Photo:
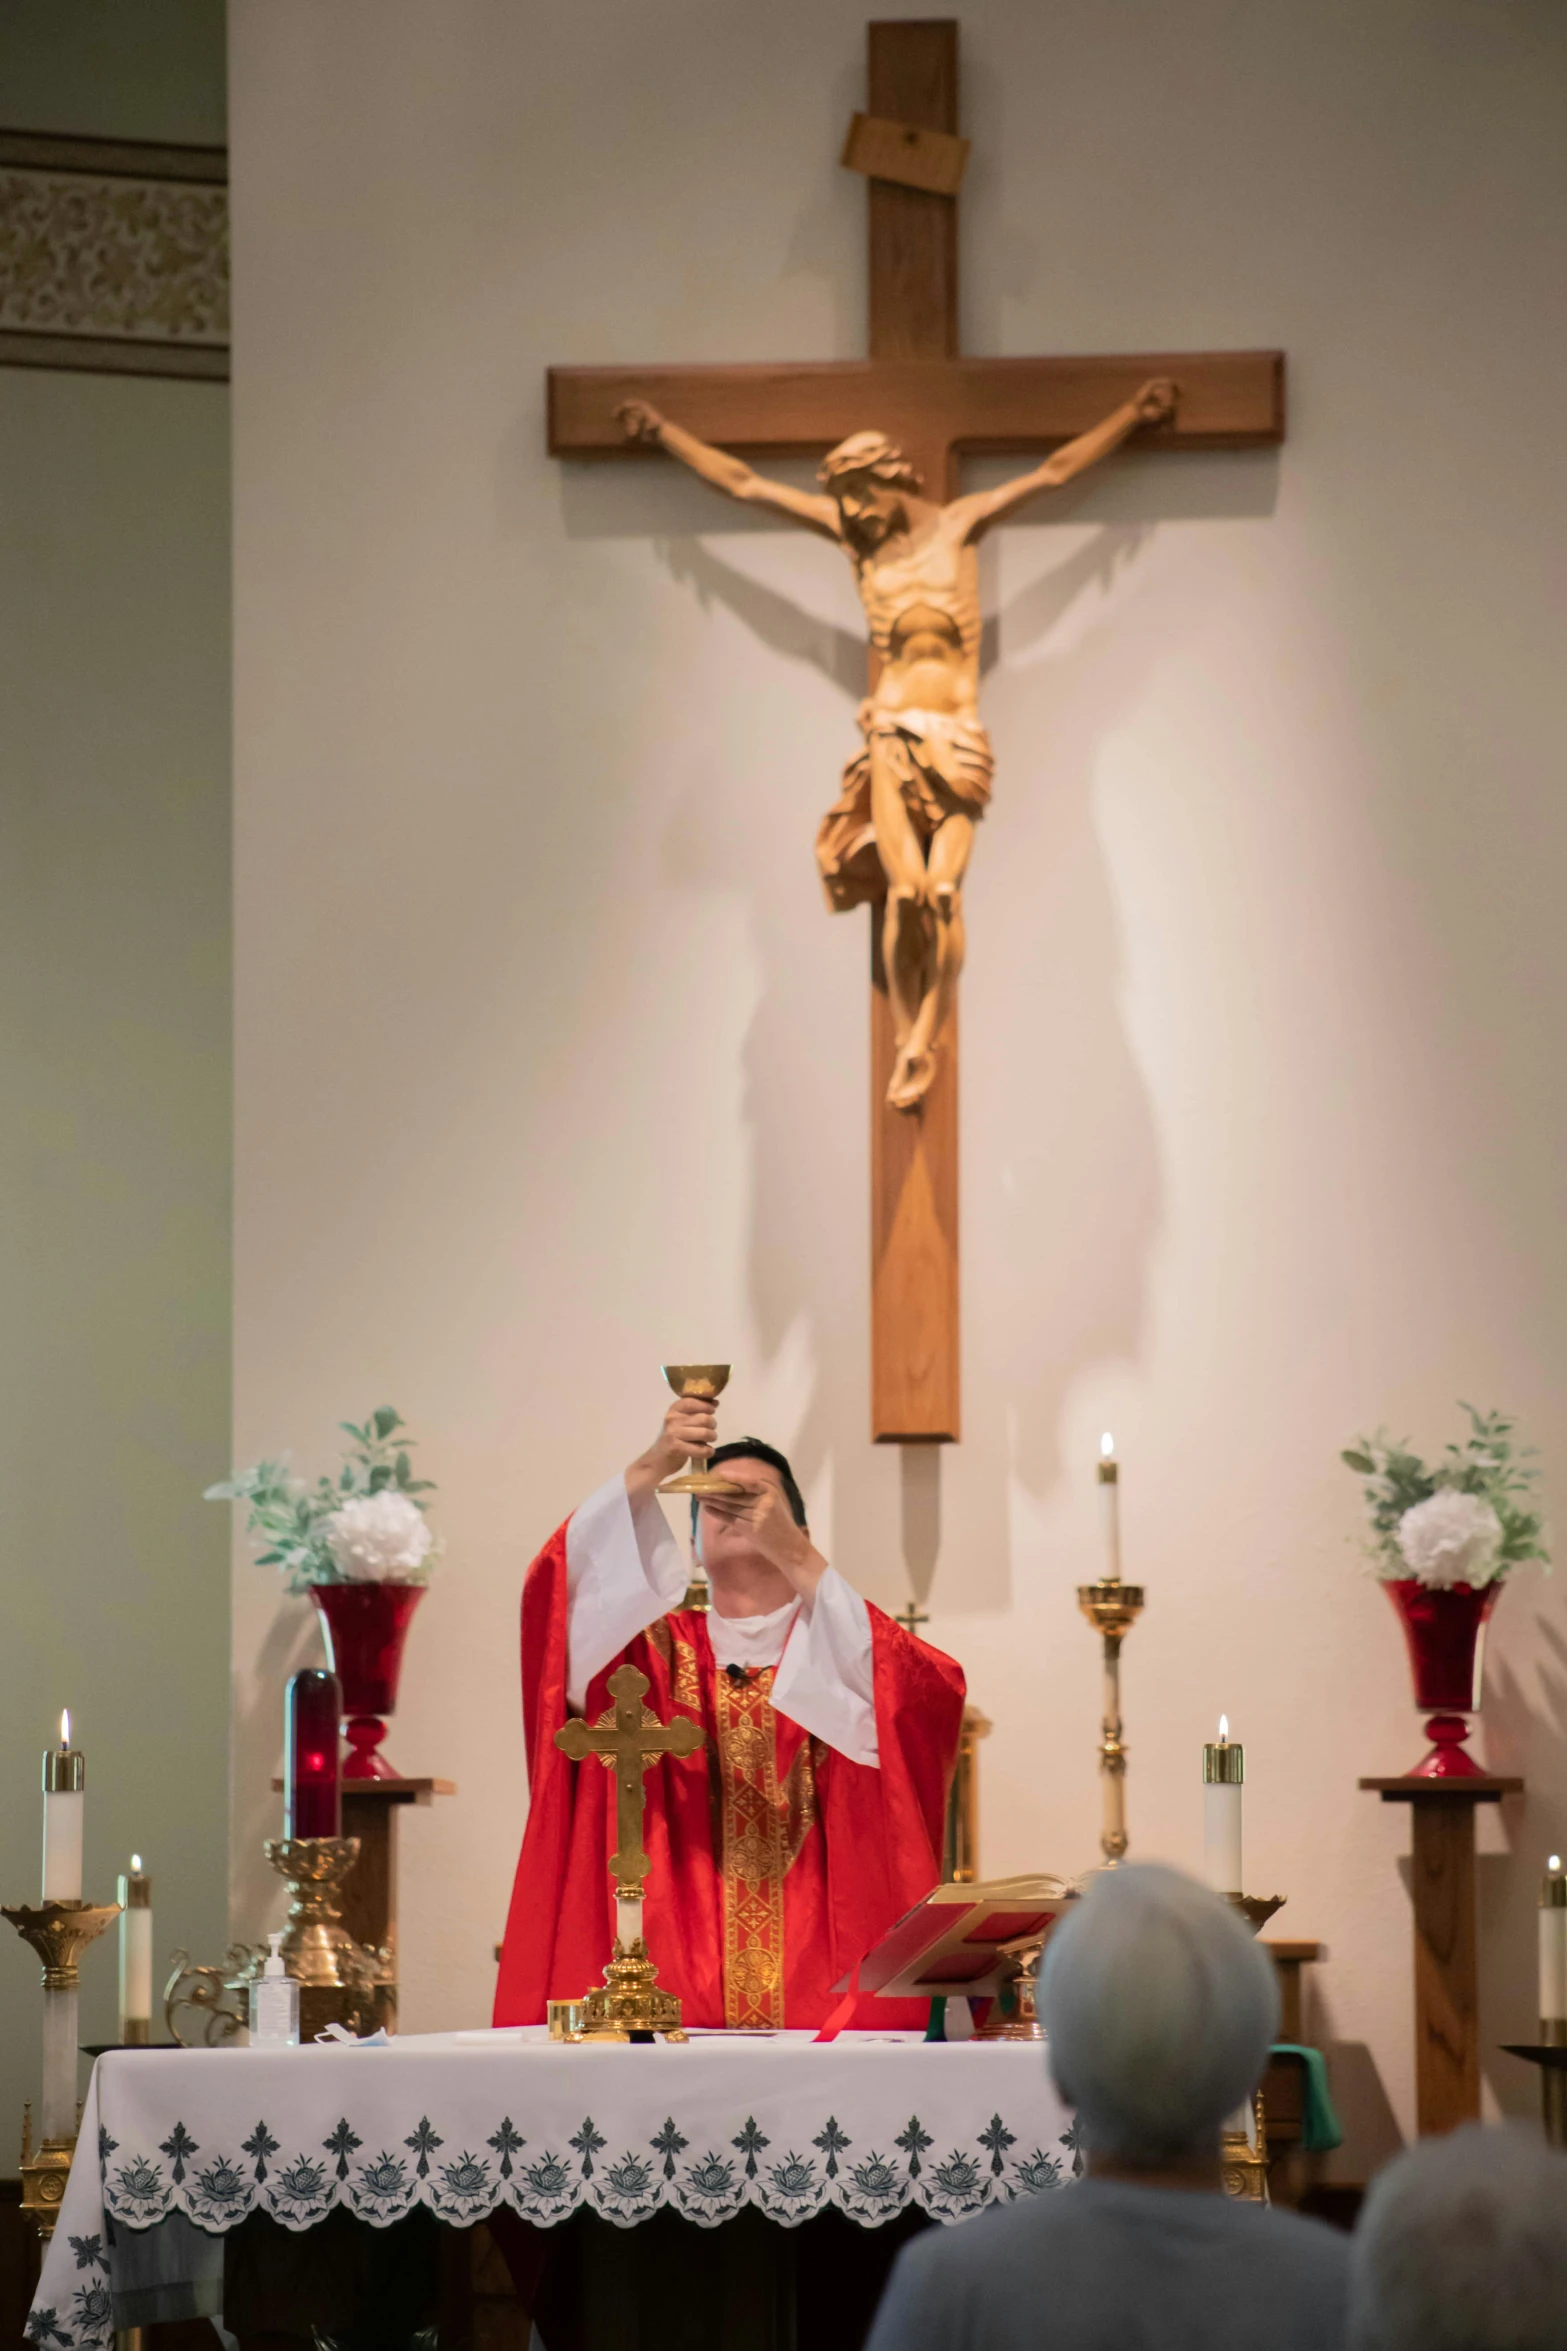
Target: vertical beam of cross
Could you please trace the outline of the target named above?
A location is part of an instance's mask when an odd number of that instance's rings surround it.
[[[880,908],[871,908],[872,1436],[879,1442],[950,1442],[961,1436],[958,1181],[959,1005],[949,1015],[931,1088],[913,1113],[889,1109],[885,1099],[896,1053],[892,1009],[882,960]],[[868,185],[870,357],[874,360],[950,360],[958,351],[957,205],[953,198],[873,179]],[[870,24],[867,103],[873,115],[923,128],[955,133],[958,126],[958,25],[950,19]],[[948,431],[934,419],[928,442],[904,436],[905,451],[925,479],[927,495],[944,502],[956,489],[957,462]]]

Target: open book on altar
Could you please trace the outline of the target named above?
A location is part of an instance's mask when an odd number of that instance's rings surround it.
[[[980,1883],[942,1883],[903,1916],[859,1964],[858,1989],[891,1997],[922,1997],[949,1994],[971,1997],[994,1996],[1017,1977],[1019,1948],[1042,1945],[1060,1915],[1081,1895],[1079,1883],[1040,1873]],[[851,1978],[846,1976],[834,1990],[847,1991]]]

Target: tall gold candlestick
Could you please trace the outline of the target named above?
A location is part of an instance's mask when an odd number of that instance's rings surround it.
[[[10,1921],[42,1962],[43,2006],[43,2086],[40,2147],[32,2145],[30,2111],[24,2121],[22,2204],[44,2240],[52,2234],[69,2171],[76,2134],[79,1955],[119,1914],[119,1905],[93,1905],[79,1899],[48,1899],[40,1905],[0,1906],[0,1914]]]
[[[1125,1796],[1127,1757],[1120,1701],[1120,1653],[1122,1641],[1143,1610],[1144,1588],[1123,1583],[1120,1576],[1120,1543],[1118,1465],[1108,1434],[1096,1469],[1110,1551],[1107,1572],[1095,1583],[1077,1588],[1081,1612],[1102,1636],[1102,1723],[1098,1762],[1103,1787],[1101,1848],[1108,1866],[1118,1866],[1128,1851]]]

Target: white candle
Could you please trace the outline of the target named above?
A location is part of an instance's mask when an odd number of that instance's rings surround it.
[[[641,1898],[616,1897],[616,1934],[623,1951],[629,1955],[633,1944],[643,1936],[643,1906]]]
[[[129,1873],[119,1877],[118,1897],[122,1906],[119,1928],[119,1981],[120,2039],[122,2043],[145,2043],[151,2040],[153,1946],[150,1877],[143,1872],[140,1855],[132,1855]]]
[[[1560,1856],[1551,1855],[1539,1898],[1539,2012],[1544,2039],[1567,2039],[1567,1882]]]
[[[1205,1873],[1213,1890],[1225,1894],[1242,1892],[1242,1792],[1244,1776],[1244,1748],[1229,1741],[1226,1717],[1220,1718],[1218,1743],[1203,1746]]]
[[[1118,1464],[1115,1456],[1113,1436],[1107,1431],[1101,1438],[1101,1456],[1098,1467],[1101,1518],[1106,1550],[1106,1575],[1118,1580],[1121,1574],[1121,1555]]]
[[[42,1900],[74,1902],[81,1900],[83,1875],[84,1756],[70,1747],[70,1715],[67,1709],[61,1715],[60,1745],[45,1752],[43,1760],[44,1816]]]

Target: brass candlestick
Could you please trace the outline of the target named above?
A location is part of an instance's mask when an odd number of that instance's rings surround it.
[[[1266,2116],[1263,2094],[1259,2086],[1250,2104],[1255,2134],[1228,2126],[1221,2131],[1221,2168],[1224,2193],[1237,2200],[1270,2203]],[[1283,1897],[1261,1898],[1230,1892],[1221,1897],[1244,1918],[1254,1937],[1287,1899]]]
[[[1128,1847],[1125,1802],[1127,1755],[1121,1714],[1119,1673],[1121,1643],[1145,1606],[1143,1587],[1124,1584],[1118,1574],[1108,1574],[1094,1583],[1077,1589],[1081,1611],[1102,1637],[1103,1697],[1102,1733],[1099,1749],[1103,1794],[1101,1847],[1107,1866],[1116,1867],[1125,1857]],[[1114,1461],[1099,1464],[1101,1482],[1113,1482]]]
[[[959,1748],[949,1800],[945,1828],[944,1878],[954,1883],[971,1884],[979,1880],[978,1835],[978,1743],[990,1735],[993,1726],[989,1718],[974,1706],[965,1704],[961,1721]]]
[[[70,2169],[76,2134],[77,2022],[80,1953],[119,1915],[120,1904],[102,1905],[52,1899],[37,1906],[0,1906],[0,1911],[41,1959],[44,2000],[44,2091],[41,2144],[33,2147],[30,2105],[24,2108],[21,2172],[23,2185],[22,2204],[44,2242],[52,2236]]]
[[[1540,2020],[1540,2043],[1553,2054],[1541,2065],[1542,2125],[1547,2144],[1558,2149],[1567,2148],[1567,2019],[1553,2018]]]
[[[603,1985],[585,1993],[578,2016],[574,2004],[551,2003],[551,2031],[564,2040],[602,2039],[623,2042],[656,2034],[675,2044],[687,2041],[679,1998],[658,1989],[642,1928],[643,1885],[650,1865],[641,1839],[645,1796],[642,1776],[665,1753],[687,1758],[705,1744],[705,1731],[688,1717],[677,1715],[665,1726],[642,1701],[650,1685],[646,1676],[628,1662],[608,1678],[614,1713],[593,1726],[575,1717],[554,1735],[556,1746],[576,1763],[594,1757],[617,1774],[617,1849],[608,1862],[617,1905],[617,1931]]]

